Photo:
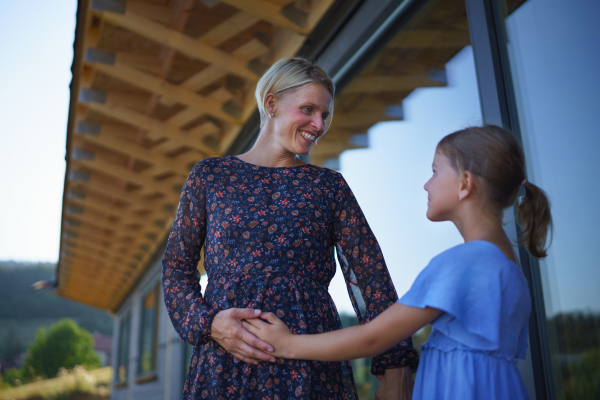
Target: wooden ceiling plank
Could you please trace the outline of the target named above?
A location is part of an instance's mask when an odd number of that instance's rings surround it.
[[[158,4],[154,4],[147,2],[143,1],[127,0],[126,5],[126,10],[130,11],[145,18],[147,18],[166,25],[170,22],[171,17],[172,9],[171,7]]]
[[[311,1],[311,9],[308,15],[307,22],[307,28],[309,32],[312,31],[317,24],[322,18],[334,2],[336,0],[321,0],[317,1]]]
[[[244,11],[240,11],[215,27],[202,35],[199,40],[208,45],[217,46],[259,22],[260,18]]]
[[[307,29],[305,22],[298,21],[298,23],[294,22],[289,18],[283,15],[282,12],[284,8],[271,2],[264,0],[221,0],[221,1],[262,19],[273,24],[294,32],[305,35],[311,31]]]
[[[99,211],[108,215],[119,218],[122,223],[146,224],[148,221],[148,217],[136,215],[126,208],[124,209],[114,206],[109,203],[92,198],[88,196],[84,199],[72,198],[67,198],[67,202],[70,204],[74,204],[85,208],[89,206],[92,211]]]
[[[116,62],[111,65],[99,62],[95,62],[85,61],[97,70],[114,77],[152,92],[169,98],[177,102],[182,103],[230,123],[241,124],[242,121],[222,110],[222,104],[213,100],[199,95],[180,86],[173,85],[163,80],[138,70],[123,63]]]
[[[208,156],[218,156],[219,154],[209,146],[187,135],[176,127],[143,114],[112,103],[103,104],[90,102],[86,103],[87,107],[102,114],[128,124],[145,130],[149,133],[148,137],[153,140],[165,138],[176,141],[182,144],[198,150]]]
[[[186,164],[176,159],[165,156],[161,153],[154,150],[145,148],[133,142],[114,135],[109,134],[112,127],[95,124],[98,129],[94,129],[94,133],[90,133],[90,129],[81,128],[81,126],[87,126],[91,123],[87,122],[84,124],[78,124],[75,131],[83,137],[85,141],[122,153],[129,155],[152,164],[159,164],[167,170],[178,173],[186,177],[189,172]]]
[[[388,76],[360,77],[352,81],[343,91],[344,94],[351,93],[368,93],[389,92],[410,91],[420,87],[436,87],[445,86],[445,83],[427,78],[426,76],[416,76],[406,75],[404,76]]]
[[[432,30],[416,29],[414,30],[407,30],[398,34],[386,47],[390,49],[411,48],[462,48],[471,44],[469,30],[459,30],[455,31],[449,30]]]
[[[75,254],[88,255],[99,260],[108,264],[117,265],[121,265],[125,263],[138,265],[139,261],[133,256],[138,249],[133,249],[127,252],[117,252],[113,250],[104,248],[100,248],[80,240],[77,242],[72,242],[74,247],[65,247],[65,251],[70,251]]]
[[[102,159],[98,157],[94,157],[92,160],[82,159],[78,160],[80,164],[89,168],[132,183],[143,186],[145,188],[163,194],[169,198],[174,198],[175,195],[170,184],[157,181],[143,172],[136,172],[124,167]]]
[[[379,122],[400,120],[400,118],[385,115],[381,113],[369,112],[355,112],[347,114],[340,114],[335,116],[334,126],[332,123],[332,128],[337,129],[341,128],[364,127],[369,127]]]
[[[111,268],[117,270],[122,270],[127,269],[133,271],[139,265],[139,258],[133,258],[132,253],[126,254],[118,254],[111,252],[102,252],[93,247],[83,246],[80,242],[78,247],[74,247],[64,248],[60,256],[64,256],[64,262],[72,264],[82,262],[89,263],[95,266],[101,266],[105,268]],[[80,268],[85,271],[88,268],[82,267]]]
[[[120,26],[160,44],[173,48],[190,57],[204,61],[208,63],[218,65],[222,68],[241,77],[254,81],[258,81],[259,76],[247,68],[246,63],[233,56],[177,31],[166,27],[163,25],[141,16],[131,11],[127,11],[123,14],[99,9],[95,8],[95,3],[92,3],[92,9],[101,15],[103,19],[115,25]]]
[[[121,244],[116,242],[114,237],[110,235],[101,234],[97,232],[89,230],[80,227],[78,228],[63,229],[62,237],[65,239],[81,239],[97,244],[111,248],[116,248]],[[127,245],[123,244],[124,248]]]
[[[110,196],[126,203],[135,211],[150,211],[153,215],[168,216],[175,213],[166,210],[167,206],[171,208],[176,207],[177,203],[174,199],[166,199],[162,198],[156,199],[148,199],[137,192],[127,191],[94,178],[90,177],[88,181],[78,180],[74,181],[70,179],[70,185],[74,185],[74,187],[81,186],[88,190]],[[74,162],[73,167],[81,167],[80,163]]]

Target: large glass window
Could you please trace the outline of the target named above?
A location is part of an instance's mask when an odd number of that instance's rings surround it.
[[[156,365],[157,327],[158,304],[160,285],[155,283],[142,296],[141,316],[140,337],[140,349],[138,371],[139,375],[143,375],[154,371]]]
[[[127,310],[121,317],[119,323],[119,332],[118,341],[119,339],[118,348],[117,359],[116,382],[125,382],[127,378],[128,363],[129,357],[129,349],[131,325],[131,312]]]
[[[348,182],[381,246],[397,292],[401,296],[409,289],[418,274],[435,255],[463,241],[452,223],[432,223],[426,219],[427,195],[422,186],[431,177],[433,157],[437,143],[445,135],[459,129],[482,122],[473,54],[471,46],[464,0],[427,1],[408,21],[393,24],[398,30],[342,90],[335,98],[335,113],[330,130],[311,151],[310,162],[338,169]],[[368,362],[354,362],[354,373],[360,398],[371,399],[378,382],[369,373]],[[341,272],[337,272],[329,290],[341,314],[354,314]],[[413,337],[416,347],[426,340],[429,330],[425,329]]]
[[[596,172],[600,170],[600,138],[596,120],[600,103],[600,80],[597,69],[600,59],[600,28],[597,20],[600,13],[600,2],[593,0],[572,1],[566,0],[528,0],[524,2],[502,1],[506,15],[505,21],[511,70],[513,78],[521,130],[528,164],[528,179],[545,190],[550,197],[554,221],[554,239],[547,258],[540,262],[556,398],[561,399],[600,399],[600,291],[597,286],[600,281],[598,242],[600,224],[600,215],[596,209],[596,202],[600,194]]]

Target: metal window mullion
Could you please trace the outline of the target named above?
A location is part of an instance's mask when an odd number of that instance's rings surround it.
[[[474,56],[483,122],[501,126],[512,131],[522,144],[522,140],[508,55],[504,21],[499,2],[501,0],[465,0],[470,33]],[[528,282],[532,303],[532,310],[529,323],[529,332],[536,399],[556,399],[555,395],[544,304],[539,262],[526,251],[523,247],[519,245],[519,256],[522,268]],[[521,237],[521,228],[515,223],[517,236]]]

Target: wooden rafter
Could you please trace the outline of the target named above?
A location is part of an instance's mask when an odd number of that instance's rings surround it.
[[[222,68],[244,78],[257,81],[260,77],[249,69],[244,61],[203,43],[179,32],[170,29],[158,23],[134,13],[130,11],[126,11],[122,14],[98,9],[93,10],[99,13],[105,20],[113,24],[120,26],[163,45],[173,48],[190,57],[212,64],[218,65]]]

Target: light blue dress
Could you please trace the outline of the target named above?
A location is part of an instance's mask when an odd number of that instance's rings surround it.
[[[519,266],[512,262],[493,244],[483,241],[474,241],[456,246],[435,257],[419,275],[410,289],[398,302],[405,305],[420,308],[431,307],[444,311],[432,324],[432,331],[427,342],[421,346],[422,353],[413,394],[413,400],[428,399],[462,399],[509,399],[513,400],[528,399],[528,395],[516,366],[517,358],[525,359],[527,345],[528,322],[531,304],[527,282]]]

